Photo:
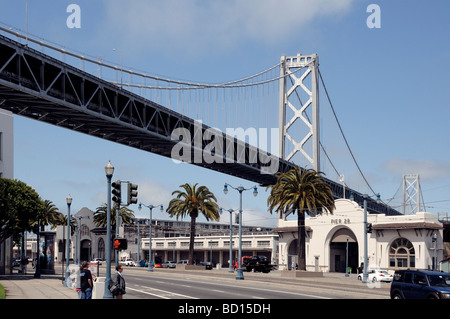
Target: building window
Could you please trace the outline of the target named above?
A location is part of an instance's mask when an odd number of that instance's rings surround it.
[[[415,251],[412,243],[408,239],[404,238],[399,238],[394,240],[391,245],[389,251],[389,266],[393,268],[415,268]]]
[[[270,241],[257,241],[257,246],[260,247],[269,247],[270,245]]]
[[[88,227],[86,227],[88,226],[84,224],[82,225],[81,226],[81,236],[85,236],[89,237],[90,235],[90,231]]]

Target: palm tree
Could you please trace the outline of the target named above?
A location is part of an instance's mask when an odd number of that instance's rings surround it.
[[[74,235],[77,223],[77,219],[73,216],[71,216],[70,220],[70,224],[71,232],[70,236],[72,236]],[[64,215],[63,217],[62,226],[67,226],[67,215]],[[65,232],[65,227],[64,230]]]
[[[41,230],[44,230],[44,226],[51,225],[51,229],[57,228],[56,227],[56,226],[65,224],[64,223],[64,216],[54,204],[50,200],[47,200],[43,201],[43,208],[40,214],[39,215],[38,220],[32,222],[32,226],[36,226],[38,224],[41,228]]]
[[[177,220],[186,216],[190,216],[191,220],[190,227],[190,233],[189,256],[188,260],[189,264],[193,265],[195,229],[196,219],[201,211],[207,221],[212,220],[217,221],[220,219],[219,210],[216,197],[209,190],[206,186],[201,186],[197,188],[198,183],[192,186],[187,183],[179,186],[186,191],[175,190],[171,195],[176,195],[176,198],[172,199],[169,203],[167,211],[170,217],[176,216]]]
[[[305,229],[305,213],[310,214],[321,214],[323,209],[327,209],[332,214],[335,207],[333,194],[331,189],[321,176],[322,173],[311,169],[304,170],[299,167],[290,170],[284,173],[277,173],[277,181],[275,185],[268,186],[267,189],[271,188],[271,192],[267,200],[270,212],[274,210],[281,211],[285,213],[296,212],[298,216],[298,270],[306,270],[305,241],[306,232]]]
[[[107,206],[108,205],[104,204],[97,208],[94,214],[94,222],[97,227],[106,227],[107,223]],[[135,217],[132,210],[125,206],[119,207],[119,217],[124,225],[129,225],[133,224]],[[115,202],[111,209],[111,218],[110,223],[112,229],[115,229],[116,224],[117,206]]]
[[[105,203],[96,209],[93,220],[94,224],[98,227],[107,227],[107,204]],[[122,223],[126,225],[130,225],[134,223],[134,219],[135,217],[132,210],[125,206],[119,207],[119,217],[122,221]],[[111,238],[108,239],[112,242],[115,235],[116,222],[117,210],[117,205],[115,202],[111,208],[111,217],[110,221],[111,231]],[[110,246],[113,248],[113,245]]]

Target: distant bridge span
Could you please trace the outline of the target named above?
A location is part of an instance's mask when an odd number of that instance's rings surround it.
[[[197,125],[194,120],[110,83],[4,36],[0,36],[0,107],[16,114],[146,151],[171,158],[172,149],[180,141],[171,139],[172,132],[178,128],[186,128],[192,135],[191,145],[194,153],[204,151],[209,141],[202,141],[200,149],[194,142],[194,136]],[[228,163],[224,159],[223,163],[192,162],[192,164],[258,183],[261,187],[273,184],[277,181],[273,174],[261,174],[261,170],[268,166],[265,161],[261,161],[259,156],[251,157],[252,152],[261,150],[224,134],[221,146],[231,140],[234,146],[234,159],[238,158],[237,151],[241,145],[245,151],[245,161]],[[368,212],[395,215],[400,213],[386,205],[368,198]],[[342,185],[325,178],[336,198],[343,198],[343,190]],[[278,158],[278,171],[285,172],[294,167],[293,163]],[[345,187],[346,199],[352,194],[356,202],[362,203],[363,199],[362,194],[347,187]],[[203,124],[201,128],[201,136],[209,127]]]

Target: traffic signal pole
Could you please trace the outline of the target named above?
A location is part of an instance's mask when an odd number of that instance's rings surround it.
[[[119,239],[119,225],[120,221],[119,217],[120,211],[120,206],[128,206],[131,204],[137,204],[137,198],[138,194],[137,190],[139,186],[128,181],[122,181],[118,180],[118,181],[112,183],[112,188],[113,188],[112,192],[113,196],[112,201],[116,203],[116,222],[115,239]],[[127,183],[127,202],[126,204],[122,202],[122,194],[121,189],[122,183]],[[119,249],[115,249],[115,265],[118,266],[119,264]]]

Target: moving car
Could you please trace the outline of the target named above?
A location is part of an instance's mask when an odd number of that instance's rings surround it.
[[[376,269],[370,269],[372,270],[368,270],[368,281],[373,282],[392,282],[393,280],[393,275],[389,274],[386,270]],[[362,280],[363,276],[363,273],[359,273],[357,278],[359,279],[357,280]]]
[[[431,271],[407,270],[399,270],[395,272],[392,284],[391,283],[390,294],[391,299],[450,299],[450,274],[441,272]]]

